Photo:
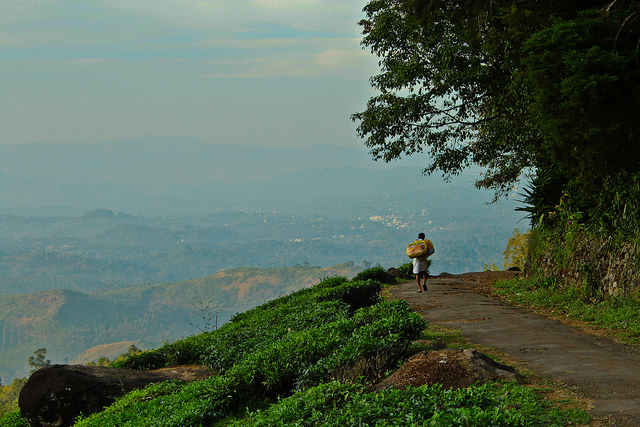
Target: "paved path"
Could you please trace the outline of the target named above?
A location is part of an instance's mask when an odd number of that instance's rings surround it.
[[[600,421],[597,425],[627,426],[640,427],[640,350],[583,333],[576,329],[521,308],[504,305],[498,299],[485,296],[478,292],[477,283],[469,280],[467,274],[445,278],[433,277],[428,280],[429,291],[417,293],[417,285],[413,282],[400,285],[389,290],[393,298],[406,300],[432,324],[459,330],[465,338],[476,344],[498,348],[526,364],[527,368],[540,375],[557,380],[588,400],[591,407],[588,412]]]

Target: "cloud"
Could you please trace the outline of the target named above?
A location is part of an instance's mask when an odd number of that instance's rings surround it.
[[[273,54],[261,56],[244,56],[215,58],[207,62],[206,66],[202,66],[203,76],[219,78],[258,78],[297,77],[320,78],[329,77],[347,80],[366,80],[373,74],[378,72],[377,61],[369,55],[357,49],[345,50],[330,50],[315,54],[307,52],[293,53],[285,51],[279,54]]]
[[[332,49],[327,51],[316,56],[317,61],[322,67],[331,68],[340,68],[351,59],[353,53],[351,52]]]

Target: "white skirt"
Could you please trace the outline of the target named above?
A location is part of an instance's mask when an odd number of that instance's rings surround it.
[[[427,272],[428,270],[428,265],[427,261],[428,259],[427,257],[424,257],[420,258],[414,258],[412,259],[413,265],[413,272],[414,274],[418,274],[421,272]]]

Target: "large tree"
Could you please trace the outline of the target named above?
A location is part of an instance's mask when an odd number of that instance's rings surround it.
[[[637,138],[640,119],[636,27],[637,1],[568,0],[371,0],[365,8],[367,18],[361,21],[364,37],[362,43],[380,58],[381,73],[371,78],[372,86],[380,93],[370,99],[365,110],[352,116],[373,157],[388,161],[407,155],[426,152],[428,161],[424,172],[442,171],[445,176],[459,173],[472,164],[481,166],[485,172],[475,185],[494,189],[497,195],[504,194],[524,171],[560,171],[565,178],[555,182],[567,182],[578,176],[585,182],[594,182],[613,171],[637,172],[640,155]]]

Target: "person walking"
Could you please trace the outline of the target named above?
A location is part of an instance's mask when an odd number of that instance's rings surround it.
[[[429,254],[422,257],[412,258],[413,266],[413,272],[416,276],[416,280],[418,287],[418,292],[427,291],[428,289],[426,282],[429,275],[428,270],[429,265],[428,260],[428,256],[432,254]],[[425,240],[425,233],[419,233],[418,240]],[[425,280],[421,283],[421,279]]]

